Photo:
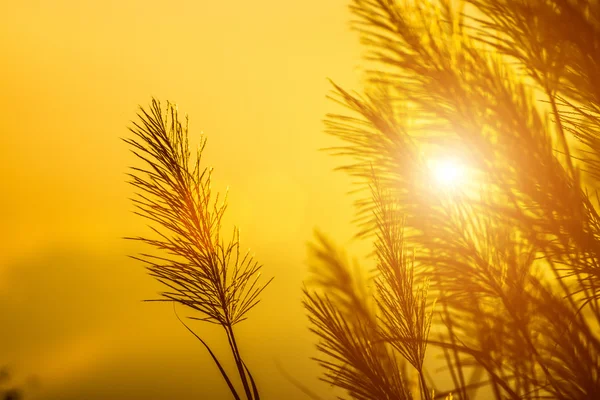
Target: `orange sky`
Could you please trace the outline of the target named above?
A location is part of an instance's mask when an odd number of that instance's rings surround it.
[[[360,53],[357,36],[350,31],[346,0],[260,1],[166,1],[108,0],[103,2],[64,0],[42,1],[23,0],[3,3],[0,27],[0,177],[2,188],[0,207],[0,364],[10,364],[20,382],[32,373],[39,376],[40,387],[29,393],[28,399],[117,399],[229,398],[225,386],[204,350],[176,321],[170,306],[144,303],[139,300],[153,298],[159,286],[146,276],[141,265],[125,257],[142,249],[137,244],[124,241],[120,237],[139,234],[146,223],[132,214],[125,174],[133,158],[119,138],[128,135],[126,127],[135,116],[138,104],[147,105],[151,97],[178,102],[180,110],[189,113],[193,139],[202,131],[208,136],[207,163],[215,167],[214,184],[221,190],[230,185],[229,223],[234,222],[241,228],[243,245],[250,247],[265,266],[264,273],[276,277],[260,305],[239,328],[240,345],[261,386],[264,399],[305,399],[277,372],[276,361],[298,379],[312,385],[319,369],[307,358],[313,354],[313,337],[307,334],[307,322],[300,304],[301,281],[306,277],[306,243],[317,226],[345,244],[352,235],[348,178],[330,170],[341,162],[316,150],[336,142],[323,133],[322,118],[337,107],[324,98],[330,89],[327,76],[348,88],[358,88]],[[213,327],[198,324],[196,330],[222,351],[223,339]]]

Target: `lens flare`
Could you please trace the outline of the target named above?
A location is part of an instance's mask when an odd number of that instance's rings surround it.
[[[429,164],[429,168],[431,173],[432,179],[436,185],[446,188],[458,187],[460,184],[464,182],[465,174],[464,166],[456,160],[452,159],[443,159],[441,160],[432,160]]]

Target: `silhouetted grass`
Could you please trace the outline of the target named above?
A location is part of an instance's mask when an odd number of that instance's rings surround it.
[[[600,2],[589,0],[509,0],[435,1],[353,0],[351,6],[371,66],[364,95],[353,94],[334,84],[334,98],[353,114],[327,116],[327,131],[346,143],[331,151],[353,160],[339,168],[357,179],[362,198],[357,201],[359,237],[373,242],[377,269],[369,281],[374,290],[362,303],[372,303],[369,332],[345,325],[342,329],[372,346],[384,346],[386,354],[375,368],[364,358],[339,357],[350,347],[336,322],[348,307],[342,300],[358,290],[350,285],[332,285],[333,281],[348,281],[349,265],[336,262],[339,252],[319,235],[317,242],[328,244],[313,256],[318,291],[306,291],[306,307],[314,330],[321,339],[320,350],[333,359],[319,360],[325,371],[323,379],[346,390],[352,399],[406,398],[407,380],[398,380],[403,389],[356,394],[335,379],[341,371],[373,371],[362,375],[362,386],[376,385],[390,368],[406,372],[404,361],[418,374],[421,398],[452,396],[462,399],[473,398],[483,386],[495,399],[600,399],[600,315],[598,308],[600,265],[600,222],[596,192],[600,171],[598,162],[600,123]],[[448,153],[459,156],[470,170],[468,183],[453,190],[440,189],[428,179],[428,159]],[[423,360],[426,344],[441,349],[454,387],[448,391],[436,390],[436,379],[425,378]],[[327,313],[316,307],[326,301]]]
[[[470,0],[466,1],[352,0],[351,7],[370,65],[364,94],[351,93],[334,84],[334,100],[349,108],[349,115],[327,115],[327,132],[345,142],[331,151],[352,160],[339,168],[358,180],[358,239],[372,241],[374,270],[367,272],[349,262],[345,253],[320,233],[311,247],[311,281],[303,292],[311,330],[317,338],[322,380],[342,390],[348,398],[364,400],[457,398],[534,399],[584,400],[600,398],[600,279],[600,220],[596,190],[600,179],[600,2],[593,0]],[[148,168],[133,168],[132,183],[139,192],[135,202],[139,214],[154,223],[156,238],[137,238],[162,252],[163,256],[140,255],[150,273],[167,287],[162,300],[180,303],[203,314],[201,319],[224,327],[247,399],[259,399],[258,391],[236,345],[233,328],[254,307],[264,286],[258,283],[260,265],[239,253],[239,236],[235,229],[231,241],[222,240],[220,229],[225,206],[211,197],[210,172],[199,165],[204,139],[193,162],[187,144],[187,127],[179,122],[176,109],[168,104],[166,116],[155,100],[148,111],[142,110],[127,142]],[[470,169],[463,187],[443,189],[431,182],[429,160],[445,153],[455,155]],[[437,375],[429,373],[425,361],[426,349],[438,349],[453,387],[440,389]],[[206,346],[236,399],[240,398],[231,380],[206,343],[196,336]]]
[[[213,198],[211,188],[211,171],[200,164],[206,140],[203,136],[194,158],[189,150],[187,117],[185,125],[180,121],[176,107],[169,103],[164,111],[158,101],[154,100],[148,110],[142,108],[131,129],[134,138],[124,139],[136,156],[146,165],[142,168],[132,167],[131,183],[136,189],[136,196],[133,200],[139,215],[150,221],[155,238],[139,237],[131,238],[145,243],[159,251],[161,255],[142,254],[134,258],[144,263],[149,273],[166,287],[161,300],[181,304],[200,313],[201,317],[191,318],[223,326],[243,389],[245,397],[250,400],[258,400],[260,396],[255,382],[241,355],[234,333],[234,326],[248,317],[247,313],[260,301],[258,297],[270,280],[264,284],[259,282],[261,266],[247,253],[240,254],[239,232],[235,227],[231,239],[225,241],[221,232],[221,223],[226,207],[226,198],[219,202],[218,194]],[[182,324],[205,346],[226,382],[235,399],[241,399],[233,382],[207,343],[178,317]]]

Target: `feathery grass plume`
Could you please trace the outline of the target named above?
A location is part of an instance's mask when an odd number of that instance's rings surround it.
[[[354,399],[412,399],[417,391],[423,399],[431,399],[430,388],[425,379],[423,364],[432,313],[426,311],[427,287],[415,287],[413,279],[412,258],[406,255],[402,237],[403,222],[394,208],[395,204],[389,194],[383,190],[374,176],[372,190],[375,203],[375,213],[378,230],[374,253],[377,259],[375,275],[369,278],[374,289],[373,294],[366,290],[363,282],[354,276],[343,253],[322,235],[317,233],[317,243],[311,246],[312,290],[305,289],[304,306],[308,312],[311,329],[321,340],[316,348],[331,359],[317,358],[318,363],[325,369],[325,381],[343,389]],[[417,390],[411,390],[406,363],[413,367],[418,377]]]
[[[241,355],[234,334],[234,325],[247,318],[247,314],[259,301],[259,295],[271,281],[260,283],[259,279],[261,266],[248,253],[240,254],[239,230],[234,228],[232,237],[228,240],[222,238],[221,223],[226,207],[226,198],[219,202],[219,194],[213,197],[211,189],[211,169],[201,166],[201,159],[207,138],[202,137],[196,154],[192,157],[188,143],[188,121],[186,116],[185,125],[180,122],[176,106],[169,102],[164,112],[159,101],[153,99],[149,110],[142,108],[138,115],[139,120],[129,129],[135,136],[124,141],[131,146],[132,151],[146,166],[142,168],[132,167],[131,183],[137,191],[133,201],[137,214],[150,221],[155,238],[139,237],[131,238],[145,243],[159,251],[162,255],[142,254],[134,258],[143,262],[149,273],[167,288],[161,295],[162,300],[181,304],[200,313],[201,317],[191,318],[220,325],[225,331],[243,389],[245,397],[249,400],[256,400],[260,398],[255,382]],[[209,346],[180,319],[183,325],[205,346],[226,382],[234,398],[240,399],[234,384]]]
[[[468,399],[480,394],[498,399],[600,399],[600,314],[598,306],[600,267],[600,221],[596,191],[600,170],[599,156],[600,110],[600,3],[595,0],[434,0],[425,2],[405,0],[353,0],[350,6],[371,66],[364,95],[351,93],[334,84],[334,99],[349,108],[351,115],[327,115],[327,132],[346,142],[331,151],[352,160],[340,168],[357,179],[363,197],[356,202],[361,237],[375,241],[380,277],[387,279],[387,290],[378,300],[379,313],[372,339],[391,338],[391,322],[403,347],[412,341],[421,343],[422,349],[394,348],[415,367],[419,368],[426,342],[442,350],[454,387],[434,396]],[[435,186],[430,177],[428,159],[453,154],[469,168],[469,180],[451,192]],[[437,302],[430,338],[425,299]],[[428,283],[427,294],[420,294],[413,286],[413,277]],[[415,249],[415,257],[407,264],[403,246]],[[373,191],[373,174],[378,186]]]
[[[308,313],[311,331],[319,337],[318,349],[324,356],[315,359],[325,371],[322,380],[344,390],[352,399],[373,400],[412,399],[406,379],[395,355],[382,339],[375,314],[367,292],[354,275],[344,253],[337,248],[321,234],[317,233],[317,243],[311,246],[311,262],[313,274],[312,289],[305,288],[303,304]]]
[[[378,273],[375,280],[376,291],[375,295],[378,307],[381,333],[383,340],[391,344],[417,372],[419,378],[420,390],[424,398],[429,399],[429,386],[426,382],[423,369],[423,365],[431,321],[432,313],[427,311],[427,281],[422,287],[414,287],[414,256],[408,255],[403,240],[403,232],[404,222],[397,209],[397,202],[389,192],[383,189],[375,176],[373,176],[372,195],[375,208],[376,238],[374,242]]]

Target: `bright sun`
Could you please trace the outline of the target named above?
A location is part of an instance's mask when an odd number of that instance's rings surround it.
[[[439,160],[432,160],[428,163],[431,175],[436,185],[448,188],[456,187],[464,181],[465,173],[463,165],[458,161],[454,159],[443,159]]]

